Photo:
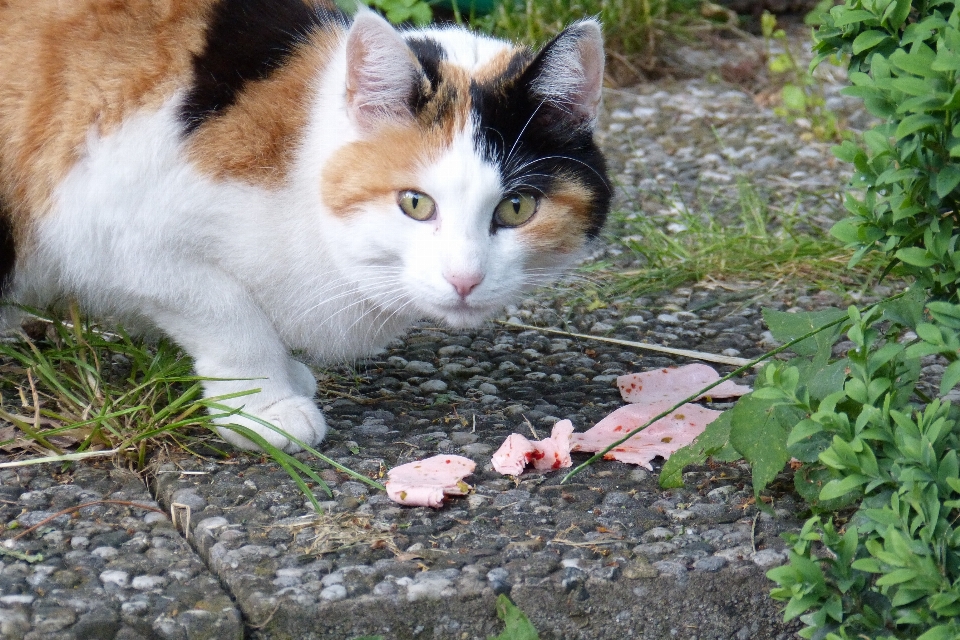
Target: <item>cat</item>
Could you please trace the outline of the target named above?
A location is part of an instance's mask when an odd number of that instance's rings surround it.
[[[376,352],[417,320],[426,317],[455,328],[476,326],[533,287],[549,282],[574,262],[600,230],[610,207],[611,187],[594,133],[601,100],[604,60],[600,25],[590,18],[573,24],[537,52],[453,26],[397,30],[374,12],[362,9],[352,19],[333,6],[297,0],[7,0],[0,2],[0,293],[6,300],[39,307],[75,300],[92,314],[157,329],[191,354],[208,398],[259,389],[223,403],[278,426],[292,439],[240,415],[220,418],[222,424],[240,424],[288,453],[321,441],[327,426],[314,400],[316,378],[291,352],[320,363],[355,358]],[[253,442],[221,425],[221,436],[240,448],[257,448]]]

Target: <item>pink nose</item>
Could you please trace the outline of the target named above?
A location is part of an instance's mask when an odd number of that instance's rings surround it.
[[[461,275],[444,275],[445,279],[454,287],[460,297],[465,300],[468,295],[481,283],[484,277],[484,274],[469,274]]]

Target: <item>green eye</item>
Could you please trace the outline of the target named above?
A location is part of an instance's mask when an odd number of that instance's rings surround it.
[[[426,221],[432,219],[436,212],[436,205],[434,201],[430,196],[416,191],[408,190],[398,193],[398,205],[404,213],[411,218],[418,221]]]
[[[536,212],[540,201],[534,196],[527,194],[515,194],[504,199],[496,206],[494,214],[494,220],[499,226],[508,227],[516,227],[521,225],[528,221]]]

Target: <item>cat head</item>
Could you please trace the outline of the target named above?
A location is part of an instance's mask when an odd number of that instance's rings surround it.
[[[363,294],[379,306],[411,317],[426,316],[456,326],[474,326],[529,290],[553,279],[580,256],[585,244],[599,233],[608,212],[611,190],[603,158],[592,136],[601,100],[604,60],[600,27],[593,19],[573,24],[536,53],[453,27],[400,33],[372,13],[360,13],[346,36],[342,103],[352,130],[349,142],[335,152],[323,170],[321,189],[328,211],[345,229],[336,249],[341,264],[352,273]]]

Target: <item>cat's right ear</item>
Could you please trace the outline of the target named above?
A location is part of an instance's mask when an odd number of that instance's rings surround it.
[[[350,118],[362,129],[370,129],[384,122],[411,118],[410,101],[420,76],[419,64],[411,50],[397,31],[384,19],[372,11],[362,11],[357,14],[347,36],[346,49],[346,102]]]

